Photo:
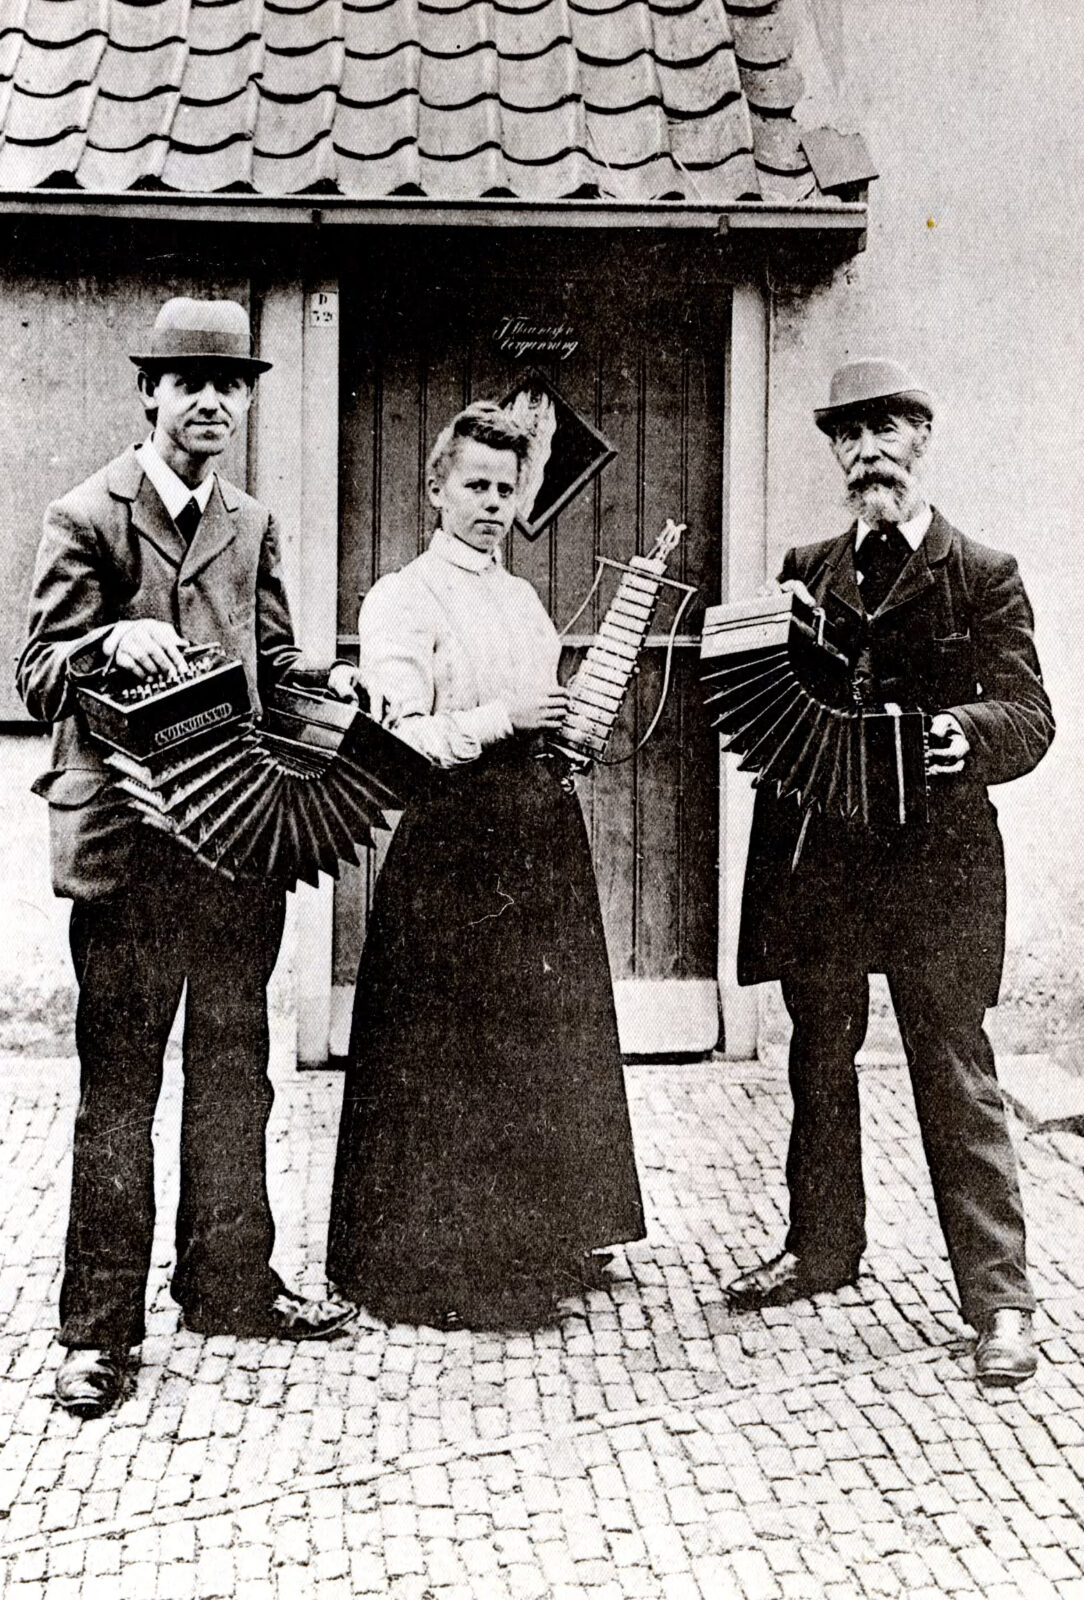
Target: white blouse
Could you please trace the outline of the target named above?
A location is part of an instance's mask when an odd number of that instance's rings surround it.
[[[523,695],[542,695],[556,686],[561,641],[532,584],[507,573],[498,553],[482,553],[438,528],[427,550],[402,569],[379,579],[363,600],[359,617],[360,671],[374,711],[406,741],[443,767],[477,759],[484,747],[513,734],[509,705]]]

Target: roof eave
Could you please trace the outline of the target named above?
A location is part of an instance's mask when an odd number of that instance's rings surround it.
[[[407,225],[582,229],[682,229],[765,240],[775,234],[791,237],[797,232],[829,233],[861,250],[869,215],[866,201],[823,201],[786,205],[762,201],[738,201],[722,207],[687,201],[666,201],[650,204],[598,199],[574,199],[540,202],[501,197],[453,200],[414,196],[390,196],[362,200],[332,195],[263,196],[247,193],[198,194],[166,191],[87,192],[69,187],[0,192],[0,216],[121,217],[126,219],[277,223],[312,226]]]

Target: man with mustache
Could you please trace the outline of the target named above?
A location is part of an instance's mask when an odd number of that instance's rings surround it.
[[[97,1417],[118,1401],[145,1327],[144,1304],[155,1219],[152,1126],[171,1024],[185,989],[184,1074],[176,1261],[171,1286],[188,1329],[198,1333],[295,1340],[329,1336],[351,1318],[349,1305],[291,1294],[269,1263],[275,1237],[266,1184],[266,1129],[271,1106],[266,990],[282,937],[286,895],[280,885],[255,877],[231,881],[206,868],[170,836],[144,826],[120,799],[76,712],[74,689],[80,675],[107,665],[136,680],[171,679],[185,668],[185,644],[217,644],[242,663],[254,707],[273,685],[302,675],[283,582],[276,523],[270,511],[219,473],[220,458],[248,413],[257,376],[271,365],[253,355],[248,313],[235,301],[173,298],[160,309],[148,349],[131,357],[151,433],[47,509],[29,611],[28,637],[16,674],[30,714],[54,724],[53,769],[33,786],[48,799],[54,890],[73,901],[69,938],[79,990],[75,1029],[81,1071],[64,1276],[60,1296],[62,1361],[54,1385],[59,1406],[80,1417]],[[352,697],[355,673],[342,662],[313,675],[345,699]]]
[[[1014,559],[965,537],[924,499],[919,473],[931,434],[931,396],[897,363],[878,359],[851,362],[834,373],[828,405],[815,413],[845,477],[854,523],[845,535],[787,552],[782,584],[821,607],[846,638],[857,705],[919,707],[929,715],[927,822],[880,829],[814,808],[804,815],[793,796],[781,800],[766,786],[758,791],[745,884],[738,961],[740,983],[779,979],[793,1026],[789,1065],[794,1112],[787,1162],[791,1222],[783,1252],[730,1284],[727,1296],[736,1311],[776,1305],[854,1282],[865,1245],[856,1055],[867,1031],[870,971],[885,972],[905,1048],[935,1198],[965,1319],[977,1330],[976,1377],[986,1385],[1015,1385],[1035,1371],[1034,1298],[1027,1274],[1022,1201],[983,1013],[997,1001],[1004,949],[1005,891],[1003,848],[986,786],[1015,778],[1037,765],[1053,737],[1054,723],[1034,647],[1032,614]]]

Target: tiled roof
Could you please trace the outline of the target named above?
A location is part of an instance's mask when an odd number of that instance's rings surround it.
[[[358,199],[413,193],[444,200],[507,194],[535,202],[590,195],[642,203],[677,198],[721,207],[738,199],[822,199],[795,114],[804,94],[793,20],[806,0],[0,0],[0,191],[69,183],[97,193],[159,188],[206,194],[234,190],[273,196],[326,191]]]

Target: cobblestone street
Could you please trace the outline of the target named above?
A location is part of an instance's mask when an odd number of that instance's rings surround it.
[[[859,1287],[813,1302],[733,1319],[722,1301],[725,1281],[782,1243],[782,1164],[790,1102],[781,1065],[635,1065],[627,1072],[651,1229],[647,1240],[616,1256],[608,1289],[566,1303],[555,1326],[526,1336],[359,1326],[331,1345],[266,1344],[182,1333],[166,1287],[171,1230],[159,1230],[149,1332],[128,1398],[108,1417],[82,1424],[52,1409],[51,1384],[60,1353],[53,1340],[76,1064],[6,1058],[0,1077],[4,1141],[0,1492],[3,1600],[147,1600],[395,1597],[399,1600],[706,1600],[893,1595],[998,1600],[1084,1597],[1084,1414],[1081,1223],[1084,1183],[1074,1135],[1017,1133],[1040,1304],[1041,1370],[1023,1389],[980,1396],[971,1377],[971,1341],[955,1310],[904,1071],[869,1066],[862,1075],[871,1243]],[[318,1292],[341,1080],[333,1073],[297,1074],[281,1039],[274,1055],[278,1096],[271,1138],[272,1196],[280,1226],[276,1263],[288,1281]],[[174,1151],[179,1071],[173,1060],[159,1120],[162,1152]],[[162,1216],[172,1213],[175,1171],[163,1162]]]

